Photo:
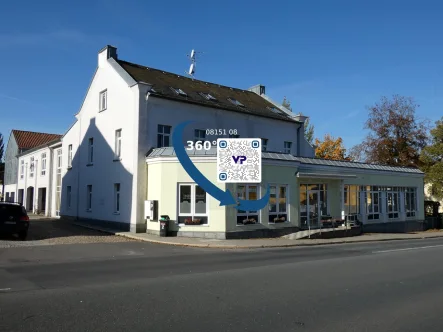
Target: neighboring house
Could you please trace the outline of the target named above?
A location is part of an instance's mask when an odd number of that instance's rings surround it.
[[[60,215],[64,218],[82,220],[97,225],[104,225],[126,230],[159,234],[159,221],[146,219],[145,202],[151,200],[157,208],[157,216],[168,215],[171,219],[171,231],[177,235],[219,238],[265,236],[286,233],[310,227],[319,227],[323,218],[332,217],[361,221],[367,231],[401,231],[418,229],[424,219],[423,190],[423,173],[416,169],[314,159],[314,149],[304,139],[303,117],[295,115],[265,95],[265,87],[260,85],[244,90],[202,81],[120,60],[115,47],[107,46],[99,52],[97,68],[75,122],[63,137],[62,186]],[[217,129],[232,130],[231,137],[262,138],[265,147],[263,155],[263,182],[259,184],[216,184],[223,190],[229,189],[237,197],[251,200],[260,198],[264,193],[267,185],[271,185],[271,199],[268,207],[260,211],[238,211],[231,206],[223,207],[193,182],[178,161],[171,146],[171,135],[176,125],[187,120],[195,120],[184,132],[183,143],[189,140],[216,140],[219,136],[209,136],[205,129]],[[191,154],[191,158],[199,170],[213,183],[217,183],[215,147],[204,154]],[[188,220],[199,220],[201,225],[187,225]],[[258,221],[254,224],[243,225],[245,219]]]
[[[55,217],[59,217],[61,194],[61,175],[62,147],[61,138],[45,143],[18,155],[18,176],[16,201],[22,203],[28,211],[39,214]]]
[[[61,147],[61,135],[17,130],[12,130],[8,142],[6,150],[5,167],[5,182],[4,197],[6,201],[10,201],[23,203],[26,208],[29,212],[44,212],[45,214],[54,216],[55,214],[49,212],[48,198],[50,194],[49,185],[50,164],[52,149],[58,145]],[[47,168],[49,172],[42,171],[42,167]],[[41,160],[44,155],[46,157]]]

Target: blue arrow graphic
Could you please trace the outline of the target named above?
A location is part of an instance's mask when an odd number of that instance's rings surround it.
[[[239,205],[235,206],[236,209],[244,211],[257,211],[262,209],[268,204],[270,196],[270,189],[268,184],[266,193],[261,199],[257,200],[243,200],[239,199]]]
[[[178,159],[185,170],[188,174],[202,189],[220,202],[220,206],[238,204],[234,198],[229,190],[224,191],[216,186],[203,175],[192,162],[186,151],[182,141],[183,133],[184,128],[190,123],[194,121],[188,121],[180,124],[176,127],[173,133],[172,138],[173,146]]]

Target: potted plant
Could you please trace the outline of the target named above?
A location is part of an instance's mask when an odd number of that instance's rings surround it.
[[[287,221],[285,220],[287,219],[283,216],[281,217],[275,217],[274,219],[274,223],[279,223]]]
[[[243,220],[243,224],[245,225],[250,224],[254,224],[256,223],[256,219],[254,218],[247,218]]]
[[[187,218],[186,218],[184,222],[186,226],[187,225],[200,225],[201,223],[201,219],[195,218],[197,219]]]

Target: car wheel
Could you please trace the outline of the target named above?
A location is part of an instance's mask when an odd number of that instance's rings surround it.
[[[25,241],[27,237],[27,233],[29,232],[25,231],[22,231],[20,232],[19,232],[18,236],[20,240]]]

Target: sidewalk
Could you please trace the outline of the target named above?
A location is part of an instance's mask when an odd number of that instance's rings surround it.
[[[387,233],[367,234],[353,237],[326,239],[312,239],[294,240],[282,238],[273,238],[234,240],[225,240],[179,237],[161,237],[145,233],[141,233],[119,232],[108,229],[96,227],[80,223],[74,223],[75,225],[100,231],[141,241],[162,244],[179,246],[211,248],[232,249],[276,248],[281,247],[288,247],[309,246],[335,244],[385,241],[419,239],[436,238],[443,238],[443,230],[430,232],[410,233],[398,233],[400,234]]]

